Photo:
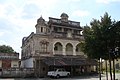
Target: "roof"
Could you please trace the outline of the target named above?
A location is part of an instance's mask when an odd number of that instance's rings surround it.
[[[44,62],[46,65],[51,66],[77,66],[90,65],[97,65],[97,61],[93,60],[88,60],[84,58],[76,57],[78,58],[70,57],[47,57],[41,61]],[[94,62],[94,63],[93,64],[93,62]]]
[[[45,22],[45,21],[42,17],[42,16],[36,21],[39,22]]]
[[[82,29],[82,27],[80,27],[80,22],[72,21],[68,20],[68,22],[62,22],[61,19],[60,19],[49,17],[49,22],[48,23],[50,24],[63,26],[71,28],[69,27],[74,28]]]
[[[7,60],[5,59],[14,60],[19,60],[19,53],[0,53],[0,60]]]
[[[69,17],[66,13],[62,13],[60,17]]]

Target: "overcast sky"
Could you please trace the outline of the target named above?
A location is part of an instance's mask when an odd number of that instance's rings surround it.
[[[69,18],[69,20],[78,21],[80,22],[81,26],[83,26],[87,24],[89,25],[90,21],[94,18],[96,19],[100,19],[100,16],[103,16],[105,12],[108,12],[112,19],[116,19],[114,20],[119,21],[120,19],[120,0],[0,0],[0,45],[4,45],[3,44],[11,46],[17,52],[21,53],[21,48],[22,39],[24,36],[28,36],[31,32],[35,32],[35,27],[37,19],[42,15],[43,18],[47,21],[48,21],[48,17],[60,18],[61,13],[65,12],[66,13],[68,14]]]

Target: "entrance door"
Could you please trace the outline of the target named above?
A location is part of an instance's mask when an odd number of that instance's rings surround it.
[[[3,69],[7,69],[11,68],[11,60],[2,60],[2,67]]]

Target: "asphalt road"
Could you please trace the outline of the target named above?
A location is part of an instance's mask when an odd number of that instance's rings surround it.
[[[8,78],[0,79],[1,80],[99,80],[99,76],[84,76],[86,77],[78,76],[80,77],[67,78],[61,78],[57,79],[49,78],[24,78],[26,79],[20,78]],[[119,80],[120,80],[120,73],[117,73],[116,75],[116,79]],[[102,76],[102,80],[106,80],[106,77],[104,73]],[[108,76],[108,80],[110,80],[110,76]]]

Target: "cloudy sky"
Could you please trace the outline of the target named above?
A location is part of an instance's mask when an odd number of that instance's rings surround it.
[[[102,17],[105,12],[108,12],[109,16],[110,14],[113,20],[114,19],[118,21],[120,20],[120,0],[0,0],[0,45],[6,44],[4,45],[10,45],[16,51],[20,53],[21,53],[21,45],[22,39],[24,36],[28,36],[31,32],[35,32],[35,30],[36,20],[42,15],[43,18],[47,21],[48,21],[48,17],[51,17],[60,18],[61,13],[65,12],[66,13],[69,15],[69,20],[78,21],[82,24],[80,25],[83,26],[87,24],[89,25],[90,21],[94,18],[99,20],[101,15]]]

